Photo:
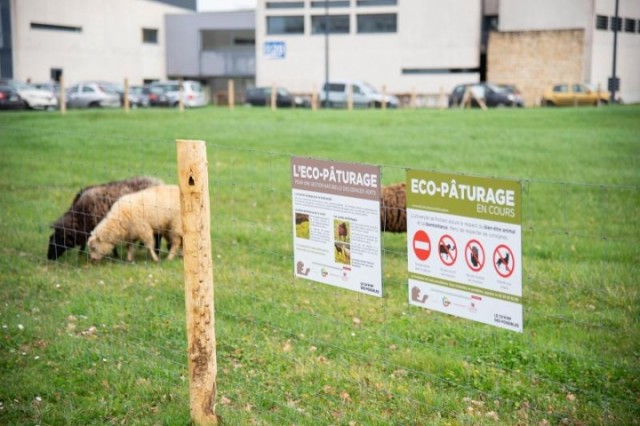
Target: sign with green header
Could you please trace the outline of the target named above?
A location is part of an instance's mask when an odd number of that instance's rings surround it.
[[[415,305],[519,332],[523,331],[522,304],[521,190],[519,181],[415,170],[407,170],[407,233],[409,284],[409,303]]]

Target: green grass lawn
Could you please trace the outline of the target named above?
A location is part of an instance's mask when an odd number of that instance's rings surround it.
[[[141,249],[132,265],[116,258],[95,264],[75,249],[54,263],[46,260],[49,225],[66,210],[80,187],[146,173],[177,183],[175,139],[194,139],[207,141],[212,221],[218,373],[217,413],[227,425],[343,425],[640,424],[640,244],[640,106],[618,106],[602,108],[463,110],[331,111],[208,108],[193,110],[77,111],[65,114],[22,112],[0,115],[0,425],[190,424],[182,260],[154,264]],[[383,234],[384,298],[373,298],[293,278],[290,159],[291,155],[382,165],[383,184],[403,181],[406,168],[519,179],[523,187],[523,335],[408,305],[406,235]]]

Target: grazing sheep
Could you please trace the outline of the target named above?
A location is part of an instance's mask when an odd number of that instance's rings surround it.
[[[111,207],[121,196],[163,183],[160,179],[149,177],[133,177],[129,179],[85,187],[77,193],[70,208],[58,219],[52,225],[54,232],[50,237],[47,258],[51,260],[56,260],[67,250],[79,246],[84,249],[90,233],[100,221],[104,218]]]
[[[406,204],[405,183],[398,183],[382,187],[381,198],[381,227],[382,231],[398,233],[403,233],[407,231],[406,216]]]
[[[128,251],[127,260],[133,261],[134,242],[140,240],[149,251],[152,258],[156,262],[160,260],[154,249],[154,234],[162,234],[170,243],[170,249],[167,259],[171,260],[175,257],[182,244],[182,227],[180,205],[180,193],[177,185],[158,185],[121,197],[112,207],[108,214],[95,228],[91,233],[88,242],[90,257],[94,260],[99,260],[110,253],[117,244],[122,242],[128,244]]]

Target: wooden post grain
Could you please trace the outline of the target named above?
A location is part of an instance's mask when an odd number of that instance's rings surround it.
[[[217,368],[214,317],[214,297],[210,226],[210,211],[206,146],[204,141],[176,140],[183,236],[184,272],[188,354],[190,409],[191,417],[195,425],[217,425],[217,417],[215,413]]]

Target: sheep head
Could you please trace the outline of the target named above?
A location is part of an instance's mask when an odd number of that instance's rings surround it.
[[[91,259],[96,261],[100,260],[104,257],[113,252],[114,244],[110,242],[106,241],[102,239],[98,236],[92,233],[88,240],[88,244],[89,252]]]

